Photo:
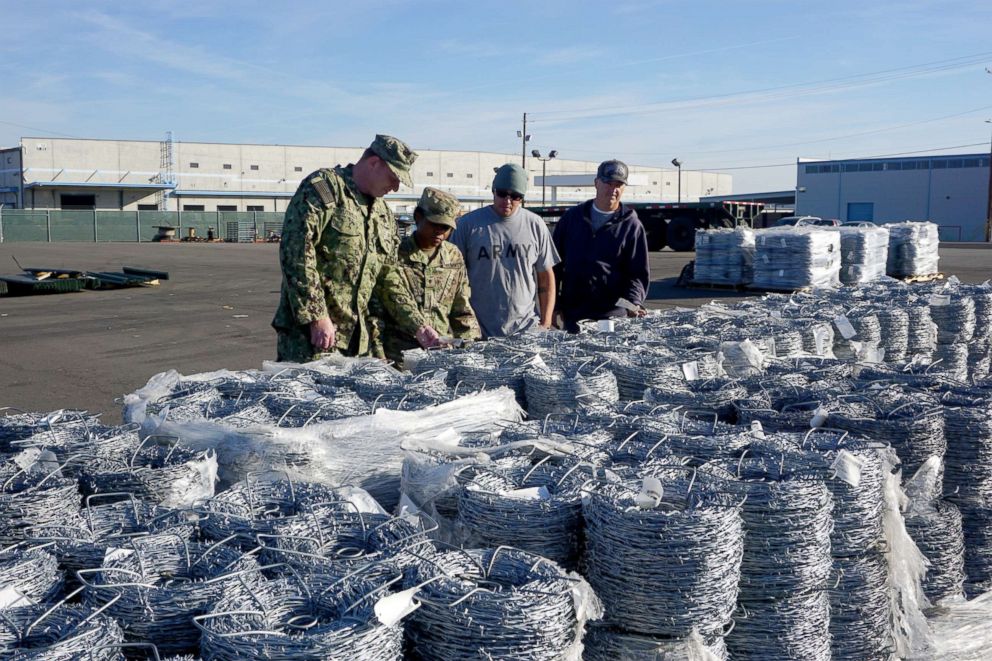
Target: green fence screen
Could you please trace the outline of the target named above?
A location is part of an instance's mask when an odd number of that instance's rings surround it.
[[[0,242],[150,242],[159,234],[159,227],[174,228],[176,240],[191,237],[202,239],[211,236],[216,239],[237,240],[265,239],[282,229],[283,212],[211,212],[173,211],[33,210],[0,210]],[[236,223],[240,230],[229,237],[229,223]]]

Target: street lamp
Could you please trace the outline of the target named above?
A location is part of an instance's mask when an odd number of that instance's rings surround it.
[[[671,163],[678,168],[678,196],[677,200],[680,205],[681,202],[681,169],[682,163],[678,158],[673,158]]]
[[[547,157],[541,157],[540,150],[534,149],[531,153],[533,157],[541,161],[542,163],[542,206],[545,206],[546,178],[546,162],[557,157],[557,150],[551,150]]]

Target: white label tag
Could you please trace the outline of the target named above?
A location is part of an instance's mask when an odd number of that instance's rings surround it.
[[[829,413],[829,411],[821,406],[818,406],[813,415],[810,422],[810,428],[817,428],[821,427],[826,423]]]
[[[760,421],[755,420],[750,423],[750,428],[752,435],[757,438],[762,439],[766,438]]]
[[[615,324],[614,320],[610,319],[598,320],[598,330],[601,332],[614,332],[615,328]]]
[[[540,370],[546,371],[549,370],[548,366],[544,360],[542,359],[540,355],[536,355],[527,361],[526,364]]]
[[[104,564],[120,559],[126,558],[133,554],[134,550],[111,547],[108,547],[105,552],[105,555],[103,560]]]
[[[642,488],[635,498],[635,504],[642,509],[653,509],[660,503],[663,495],[663,488],[659,479],[655,477],[649,476],[643,479]]]
[[[858,487],[860,483],[862,469],[864,464],[864,460],[849,452],[843,449],[838,452],[837,457],[831,465],[831,469],[835,471],[834,477],[843,481],[853,487]]]
[[[638,307],[629,301],[623,298],[619,298],[614,305],[617,307],[619,307],[628,311],[636,312],[638,311]]]
[[[946,294],[931,294],[929,301],[930,306],[946,306],[950,304],[950,296]]]
[[[501,495],[514,499],[521,500],[546,500],[550,499],[550,493],[544,485],[539,487],[525,488],[501,492]]]
[[[694,381],[699,379],[699,366],[697,361],[692,361],[681,365],[684,376],[687,381]]]
[[[857,332],[853,326],[845,315],[839,315],[834,318],[834,324],[845,339],[850,339],[856,336]]]
[[[388,595],[378,600],[374,606],[374,613],[379,621],[387,627],[392,626],[420,607],[421,603],[415,600],[415,594],[421,588],[417,586],[394,594]]]
[[[816,355],[823,356],[826,352],[826,342],[830,335],[830,331],[828,327],[820,326],[815,326],[812,331],[814,339]]]
[[[0,591],[0,610],[16,606],[28,606],[33,605],[33,602],[16,589],[12,587],[6,587]]]

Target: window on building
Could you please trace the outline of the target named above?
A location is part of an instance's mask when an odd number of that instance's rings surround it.
[[[872,164],[872,171],[882,171],[884,170],[884,166],[885,164],[881,162],[877,162]]]
[[[947,168],[962,168],[962,159],[949,159],[947,162]]]
[[[859,163],[858,166],[858,172],[868,172],[872,171],[873,167],[873,163]]]
[[[932,169],[947,169],[947,161],[945,160],[935,159],[931,161],[931,165]]]
[[[963,167],[978,167],[979,161],[977,158],[972,158],[968,159],[963,159]]]
[[[474,174],[472,173],[467,173],[466,176],[467,179],[472,179],[474,178]]]
[[[63,193],[60,198],[61,202],[61,208],[72,210],[95,209],[95,194],[69,194]]]
[[[222,166],[224,170],[231,170],[232,168],[232,164],[228,163],[226,163]]]
[[[254,171],[258,171],[259,170],[259,166],[257,164],[254,164],[250,165],[250,170]]]
[[[158,206],[155,204],[138,204],[136,208],[140,211],[154,211],[158,210]]]
[[[189,164],[189,168],[192,169],[198,169],[199,167],[199,163],[197,162],[190,162]]]
[[[204,205],[192,204],[183,204],[183,211],[204,211],[205,209]]]
[[[869,202],[852,202],[847,204],[847,221],[874,221],[873,203]]]
[[[819,172],[819,170],[818,166],[811,165],[807,165],[806,167],[805,165],[805,173],[808,174],[815,174]]]
[[[987,157],[979,160],[979,167],[989,167],[990,161],[991,160]]]
[[[250,212],[265,212],[265,209],[263,205],[247,205],[246,210]]]
[[[657,181],[653,181],[652,184],[653,185],[658,185],[658,182]]]
[[[426,176],[429,177],[433,177],[434,175],[435,174],[431,171],[427,171],[429,172],[426,172]]]
[[[902,162],[891,162],[886,164],[886,170],[892,171],[897,170],[902,170]]]
[[[449,172],[447,173],[446,174],[447,178],[452,178],[454,177],[454,173]]]
[[[234,212],[238,210],[236,205],[217,205],[217,211],[222,212]]]
[[[294,166],[294,172],[302,172],[303,170],[302,166]]]
[[[844,172],[855,172],[858,170],[859,164],[855,163],[848,163],[844,165]]]

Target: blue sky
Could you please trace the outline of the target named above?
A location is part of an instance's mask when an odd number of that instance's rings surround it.
[[[377,131],[398,135],[416,148],[520,152],[516,135],[523,111],[529,114],[533,148],[558,150],[562,157],[595,160],[615,157],[641,165],[664,165],[677,156],[687,169],[722,169],[733,174],[735,192],[792,188],[797,157],[849,158],[957,147],[940,153],[988,151],[992,113],[992,59],[992,2],[919,0],[852,2],[659,0],[476,2],[386,0],[298,2],[208,1],[76,2],[0,0],[0,146],[14,146],[22,135],[157,140],[170,129],[178,140],[348,146],[365,145]]]

